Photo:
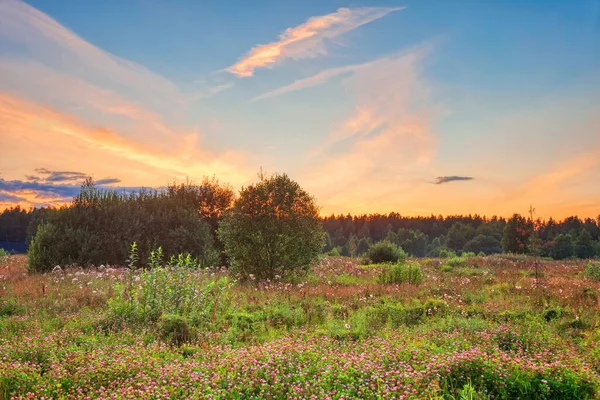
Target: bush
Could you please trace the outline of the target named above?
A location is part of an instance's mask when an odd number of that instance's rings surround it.
[[[160,317],[159,328],[162,339],[178,346],[186,342],[190,341],[193,337],[192,331],[187,322],[186,319],[178,315],[164,314]]]
[[[407,255],[402,248],[388,241],[381,241],[371,246],[367,252],[367,257],[370,259],[371,263],[393,263],[402,260],[406,259]]]
[[[455,252],[451,250],[445,248],[441,248],[439,252],[439,258],[456,258],[457,256]]]
[[[261,279],[306,272],[312,263],[318,259],[323,243],[323,234],[322,225],[314,199],[295,182],[286,175],[276,174],[268,178],[262,175],[259,183],[242,189],[233,207],[221,221],[218,230],[218,236],[222,242],[232,270],[246,277],[253,275]]]
[[[585,274],[587,277],[597,281],[600,281],[600,262],[596,262],[590,261],[587,266],[585,272]]]
[[[82,187],[81,192],[68,207],[64,207],[48,214],[45,223],[40,226],[32,240],[28,253],[30,270],[36,272],[47,272],[56,265],[77,264],[81,266],[98,265],[121,265],[126,261],[130,243],[136,241],[138,248],[141,265],[144,266],[150,251],[160,245],[166,257],[187,252],[207,266],[216,265],[214,244],[209,225],[191,205],[178,198],[163,192],[141,190],[131,194],[119,194],[113,191],[96,190],[93,181],[89,180]]]
[[[116,296],[109,300],[110,311],[113,315],[126,320],[156,322],[164,314],[181,316],[190,320],[200,327],[211,328],[216,326],[222,310],[227,308],[227,303],[231,283],[227,277],[214,278],[204,272],[191,269],[182,266],[172,267],[159,266],[142,272],[136,276],[129,276],[129,282],[119,283],[115,286]]]
[[[420,265],[415,263],[410,263],[406,264],[402,263],[398,263],[383,270],[379,278],[380,282],[388,284],[397,283],[402,283],[406,282],[410,284],[419,285],[423,279],[423,273]]]

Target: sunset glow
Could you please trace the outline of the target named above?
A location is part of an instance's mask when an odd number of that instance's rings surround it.
[[[600,9],[595,1],[503,2],[469,2],[457,7],[444,0],[430,3],[384,0],[380,3],[300,2],[240,3],[235,14],[224,4],[188,1],[144,3],[0,0],[0,209],[18,205],[26,207],[63,204],[73,198],[84,176],[91,176],[104,188],[163,187],[171,182],[214,176],[238,189],[256,180],[258,170],[287,173],[315,196],[323,214],[397,212],[403,215],[439,215],[472,214],[508,216],[515,212],[525,214],[532,204],[541,218],[594,217],[600,215]]]

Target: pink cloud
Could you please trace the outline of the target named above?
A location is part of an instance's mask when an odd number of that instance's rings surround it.
[[[315,57],[326,53],[326,42],[347,32],[380,18],[392,12],[403,9],[403,7],[390,8],[382,7],[364,7],[355,9],[341,8],[335,12],[327,15],[311,17],[303,24],[287,29],[279,36],[279,40],[268,44],[256,46],[246,55],[226,70],[241,77],[252,76],[256,68],[270,67],[278,61],[284,58],[298,59]]]

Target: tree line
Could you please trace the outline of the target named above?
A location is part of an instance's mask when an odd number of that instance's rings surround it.
[[[323,224],[326,234],[325,252],[349,256],[359,256],[365,253],[375,242],[386,241],[396,244],[413,257],[436,257],[449,251],[456,253],[471,252],[478,254],[514,253],[531,254],[558,259],[564,259],[573,257],[586,258],[600,256],[600,217],[582,219],[574,215],[559,221],[551,218],[547,220],[537,219],[516,214],[509,218],[473,215],[463,216],[447,216],[409,217],[394,213],[388,214],[372,214],[356,216],[348,215],[332,215],[323,218]]]
[[[130,244],[135,241],[141,253],[146,254],[160,245],[167,256],[187,252],[207,264],[225,262],[225,241],[219,238],[218,229],[225,214],[236,207],[236,196],[232,188],[214,178],[205,178],[198,184],[191,182],[169,184],[164,191],[145,190],[129,193],[97,189],[91,179],[83,184],[80,192],[69,205],[58,208],[34,208],[27,210],[20,207],[9,208],[0,213],[0,243],[25,243],[38,259],[37,263],[122,264],[127,257]],[[436,257],[453,252],[457,254],[468,252],[486,255],[505,252],[531,254],[558,259],[575,257],[586,258],[600,256],[600,217],[583,219],[573,216],[560,221],[536,219],[515,214],[511,218],[481,216],[477,215],[409,217],[397,213],[381,214],[318,216],[318,208],[310,212],[320,222],[324,235],[321,251],[330,255],[362,256],[374,244],[385,241],[395,244],[414,257]],[[267,209],[276,214],[279,206],[294,197],[285,191],[275,195],[276,186],[262,187],[262,192],[253,192],[245,211]],[[248,228],[252,224],[247,221],[238,227],[236,241],[243,241],[244,227]],[[286,184],[286,179],[278,183],[298,195],[301,188]],[[304,206],[308,206],[312,198],[304,192]],[[288,229],[303,230],[304,224],[292,225]],[[287,248],[297,247],[301,247],[299,243],[286,243]],[[271,259],[269,251],[259,257]],[[260,182],[272,182],[263,175]],[[230,252],[241,251],[239,247],[230,248]],[[238,198],[245,196],[243,188]],[[60,244],[55,238],[61,237]]]

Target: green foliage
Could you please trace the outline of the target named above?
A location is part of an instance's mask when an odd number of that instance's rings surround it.
[[[407,255],[403,250],[403,249],[395,244],[388,241],[383,241],[377,243],[370,247],[366,255],[370,259],[371,263],[384,263],[388,262],[393,263],[402,260],[406,259]]]
[[[592,236],[588,230],[583,227],[577,236],[574,241],[574,249],[575,255],[579,258],[590,258],[596,255],[596,247]]]
[[[560,234],[550,242],[549,249],[549,256],[556,260],[561,260],[569,258],[574,255],[574,248],[573,241],[571,235],[567,234]]]
[[[341,254],[340,247],[334,247],[332,250],[327,253],[327,255],[332,256],[341,256]]]
[[[92,181],[88,180],[82,187],[81,192],[73,201],[71,205],[49,213],[46,222],[40,226],[33,239],[28,252],[30,270],[37,272],[45,272],[50,270],[56,265],[77,264],[82,266],[106,264],[113,265],[121,265],[126,262],[131,249],[128,245],[135,241],[139,264],[144,267],[151,250],[161,246],[166,257],[184,252],[188,252],[206,264],[214,259],[215,252],[209,224],[203,220],[195,208],[173,194],[161,192],[142,190],[136,193],[125,194],[97,189]]]
[[[455,222],[451,227],[448,232],[446,242],[446,246],[455,251],[461,251],[464,247],[470,240],[474,238],[475,234],[475,229],[470,225],[459,222]]]
[[[450,250],[445,248],[441,248],[438,256],[440,258],[449,258],[453,259],[457,258],[457,257],[456,253]]]
[[[369,241],[369,239],[363,238],[362,238],[358,241],[357,248],[357,254],[360,256],[362,256],[368,251],[371,244]]]
[[[600,281],[600,262],[594,261],[589,261],[587,265],[585,271],[585,276],[596,281]]]
[[[504,229],[502,240],[502,247],[504,252],[517,254],[522,253],[528,253],[528,246],[530,237],[533,232],[533,223],[518,214],[514,214],[508,221]]]
[[[260,182],[242,189],[232,209],[221,221],[218,231],[218,236],[223,243],[232,270],[246,277],[253,275],[261,279],[265,278],[272,279],[277,275],[283,276],[289,273],[305,272],[313,262],[317,260],[323,244],[323,231],[314,199],[295,182],[286,175],[275,174],[269,178],[262,176]]]
[[[10,253],[5,250],[4,248],[0,248],[0,258],[2,258],[10,256]]]
[[[465,259],[461,257],[456,256],[452,256],[454,257],[451,257],[446,260],[446,265],[448,265],[452,267],[456,267],[464,264],[465,263]]]
[[[0,317],[18,315],[22,315],[25,311],[25,307],[21,306],[17,302],[14,298],[0,298]]]
[[[126,320],[137,321],[157,321],[164,314],[181,316],[193,320],[197,326],[202,326],[210,328],[216,325],[222,307],[226,307],[232,282],[226,277],[213,278],[206,273],[195,269],[193,264],[177,266],[172,267],[156,266],[151,269],[145,270],[134,276],[130,276],[127,282],[115,285],[116,296],[108,301],[112,315]]]
[[[186,342],[189,342],[194,336],[193,332],[185,318],[179,315],[163,314],[160,319],[158,327],[161,335],[161,338],[166,341],[179,346]]]
[[[388,284],[397,284],[406,282],[410,284],[418,285],[422,282],[424,275],[420,264],[414,263],[409,263],[397,262],[399,263],[384,268],[379,278],[380,282]]]
[[[496,237],[492,236],[483,235],[479,234],[465,244],[463,250],[470,252],[488,254],[486,255],[501,253],[502,249],[500,241]]]

